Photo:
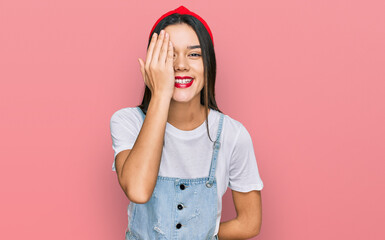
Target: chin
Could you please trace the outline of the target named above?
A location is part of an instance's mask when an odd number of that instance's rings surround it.
[[[192,88],[190,89],[176,88],[175,86],[173,96],[172,95],[172,100],[178,102],[186,102],[184,103],[190,102],[196,98],[200,99],[200,92],[198,92],[197,94],[196,89]]]
[[[186,103],[191,101],[193,99],[189,97],[188,98],[184,97],[173,96],[172,100],[178,102],[186,102]]]

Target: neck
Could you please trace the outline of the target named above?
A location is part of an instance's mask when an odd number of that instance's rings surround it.
[[[193,102],[184,103],[171,100],[167,122],[177,128],[181,130],[188,131],[192,130],[200,126],[206,119],[205,111],[205,107],[198,102],[197,101]]]

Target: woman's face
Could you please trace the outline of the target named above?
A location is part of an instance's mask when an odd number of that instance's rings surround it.
[[[201,50],[198,37],[193,29],[188,24],[176,24],[167,26],[164,30],[169,34],[174,50],[174,72],[175,78],[182,77],[190,77],[194,79],[189,83],[180,84],[175,82],[172,100],[179,102],[190,102],[193,100],[200,103],[200,93],[204,85],[204,68]]]

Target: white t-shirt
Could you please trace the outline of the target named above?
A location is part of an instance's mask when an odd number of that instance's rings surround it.
[[[238,121],[224,114],[223,124],[220,139],[221,146],[219,150],[216,166],[216,174],[218,197],[218,208],[215,234],[218,233],[221,215],[222,205],[222,197],[228,187],[233,190],[241,192],[246,192],[263,189],[263,183],[260,177],[254,152],[252,140],[250,135],[244,126]],[[213,148],[213,144],[208,137],[205,122],[193,130],[189,131],[180,130],[167,122],[165,131],[164,142],[159,172],[158,176],[184,178],[195,178],[208,177],[210,168]],[[128,107],[116,111],[112,116],[110,122],[110,126],[114,156],[112,170],[116,172],[115,165],[115,158],[117,154],[123,150],[132,149],[143,123],[143,117],[136,107]],[[213,141],[216,139],[220,116],[218,111],[210,109],[208,119],[210,136]]]

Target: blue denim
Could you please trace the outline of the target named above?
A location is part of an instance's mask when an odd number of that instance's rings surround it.
[[[155,188],[150,200],[143,204],[131,203],[132,210],[125,236],[125,240],[150,240],[154,239],[165,240],[209,240],[218,239],[217,235],[214,235],[216,225],[217,213],[217,184],[215,175],[216,163],[220,144],[219,140],[222,129],[223,119],[223,114],[220,112],[220,121],[217,133],[216,141],[214,143],[210,169],[208,177],[188,179],[158,176]],[[145,116],[138,106],[144,120]]]

